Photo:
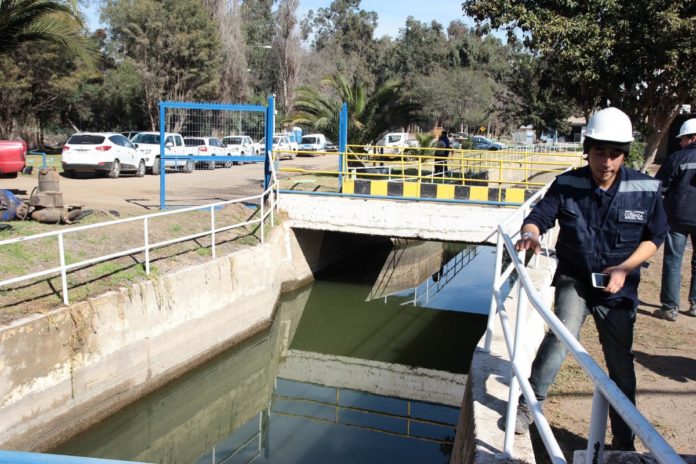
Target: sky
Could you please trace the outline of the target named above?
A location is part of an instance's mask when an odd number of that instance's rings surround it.
[[[378,15],[378,26],[375,32],[376,39],[385,35],[396,38],[400,28],[404,27],[407,17],[412,16],[419,21],[429,24],[433,19],[446,27],[452,20],[463,19],[461,8],[462,0],[361,0],[361,8],[366,11],[375,11]],[[300,6],[298,10],[298,18],[303,18],[310,9],[315,11],[319,8],[327,7],[331,4],[331,0],[300,0]],[[87,10],[88,25],[90,30],[94,30],[99,27],[98,2],[92,0]]]

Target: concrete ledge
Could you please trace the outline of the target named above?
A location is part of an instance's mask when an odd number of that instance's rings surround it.
[[[34,315],[0,328],[0,448],[40,451],[50,448],[251,335],[267,327],[271,323],[277,298],[282,289],[293,289],[313,279],[313,265],[330,263],[327,248],[306,258],[304,252],[312,248],[312,243],[300,243],[292,230],[280,227],[273,230],[267,243],[125,288],[54,310],[45,315]]]

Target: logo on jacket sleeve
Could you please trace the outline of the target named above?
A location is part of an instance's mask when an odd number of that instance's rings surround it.
[[[623,210],[623,220],[630,222],[645,222],[645,216],[646,212],[641,210]]]

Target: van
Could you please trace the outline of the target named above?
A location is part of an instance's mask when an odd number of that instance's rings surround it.
[[[300,151],[305,151],[309,152],[318,151],[326,151],[326,147],[327,143],[325,136],[322,134],[309,134],[302,137],[299,148]]]
[[[27,146],[24,141],[18,140],[20,141],[0,141],[0,178],[16,178],[19,172],[21,172],[25,167]]]

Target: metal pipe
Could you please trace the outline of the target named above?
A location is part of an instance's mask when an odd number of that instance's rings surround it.
[[[60,265],[61,278],[63,297],[63,302],[66,306],[69,304],[68,291],[67,280],[66,267],[66,263],[64,249],[64,242],[63,233],[59,233],[58,238],[59,249]]]
[[[609,405],[599,389],[595,388],[594,391],[588,441],[585,459],[585,464],[603,464],[604,441],[606,433],[606,429]]]

